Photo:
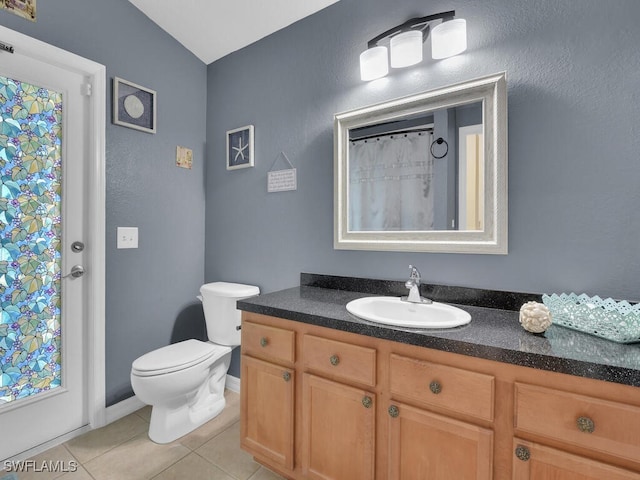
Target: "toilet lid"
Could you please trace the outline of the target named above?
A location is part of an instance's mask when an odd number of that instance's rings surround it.
[[[141,375],[156,375],[184,369],[202,362],[208,359],[222,349],[230,350],[229,348],[193,339],[190,339],[157,349],[143,355],[135,360],[132,365],[132,371]]]
[[[201,293],[207,292],[216,296],[223,297],[244,298],[259,295],[260,291],[258,287],[249,285],[225,282],[215,282],[202,285],[200,289]]]

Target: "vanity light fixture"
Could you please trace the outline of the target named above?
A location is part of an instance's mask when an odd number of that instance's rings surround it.
[[[432,43],[432,58],[441,59],[456,55],[465,51],[467,47],[466,34],[466,20],[455,18],[455,10],[422,17],[413,18],[380,34],[368,42],[368,48],[360,56],[360,64],[361,78],[364,82],[383,77],[389,73],[389,55],[392,68],[404,68],[421,62],[423,58],[423,44],[431,31]],[[387,47],[378,43],[389,38],[390,55],[387,54]],[[442,21],[431,29],[430,22]]]

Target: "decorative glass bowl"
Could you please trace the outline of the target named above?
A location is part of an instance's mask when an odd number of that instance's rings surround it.
[[[590,297],[585,294],[579,295],[574,293],[566,294],[559,295],[555,294],[542,296],[543,303],[548,307],[552,315],[552,323],[620,343],[629,343],[640,342],[640,304],[631,304],[626,301],[618,301],[608,298],[604,300],[597,296]]]

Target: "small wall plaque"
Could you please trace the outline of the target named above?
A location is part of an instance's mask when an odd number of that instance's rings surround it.
[[[0,8],[6,10],[19,16],[26,19],[36,22],[36,0],[0,0]]]
[[[276,158],[271,168],[273,168],[280,157],[282,157],[291,168],[279,170],[272,170],[268,172],[268,176],[267,189],[269,193],[274,192],[288,191],[297,190],[297,170],[293,166],[285,154],[282,151]]]
[[[288,169],[268,172],[268,192],[274,192],[296,190],[297,186],[296,169],[292,168],[293,169]]]
[[[192,169],[192,162],[193,154],[192,149],[187,148],[182,146],[177,146],[176,161],[176,166],[188,169]]]

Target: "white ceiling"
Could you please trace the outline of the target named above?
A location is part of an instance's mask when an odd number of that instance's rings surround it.
[[[135,6],[205,63],[208,64],[232,52],[244,47],[334,3],[339,0],[179,0],[128,0]]]

